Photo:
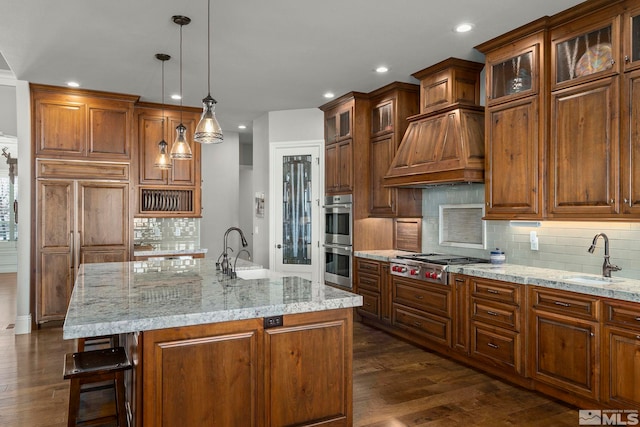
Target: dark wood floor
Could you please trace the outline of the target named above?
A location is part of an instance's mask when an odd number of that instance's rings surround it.
[[[576,409],[529,391],[508,384],[394,338],[356,322],[354,330],[354,426],[366,427],[451,426],[578,426],[578,413]],[[74,350],[75,342],[63,340],[61,328],[42,329],[27,335],[14,335],[11,325],[15,318],[15,275],[0,273],[0,394],[0,427],[61,427],[66,425],[69,385],[62,377],[62,363],[64,354]],[[84,408],[90,411],[109,411],[112,404],[106,395],[86,402]]]

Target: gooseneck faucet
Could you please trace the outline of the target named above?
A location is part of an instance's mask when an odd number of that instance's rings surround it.
[[[227,242],[228,236],[231,231],[236,231],[240,234],[242,246],[247,248],[248,243],[241,229],[237,227],[231,227],[226,230],[224,237],[224,243],[222,257],[221,269],[224,274],[228,274],[230,269],[229,268],[229,263],[227,250],[228,246]]]
[[[606,234],[600,233],[595,236],[591,245],[588,250],[589,253],[593,253],[595,249],[598,238],[602,237],[605,243],[604,254],[604,261],[603,265],[602,270],[603,277],[611,277],[611,271],[620,271],[621,269],[618,265],[613,265],[610,263],[609,244],[609,240]]]
[[[230,277],[233,279],[237,278],[237,262],[240,255],[240,254],[244,252],[247,253],[248,258],[249,262],[251,260],[251,256],[250,252],[246,249],[241,249],[236,255],[234,264],[233,269],[230,269]]]

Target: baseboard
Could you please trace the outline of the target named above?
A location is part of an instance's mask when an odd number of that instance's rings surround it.
[[[23,334],[27,334],[31,333],[31,315],[16,316],[14,331],[15,335]]]

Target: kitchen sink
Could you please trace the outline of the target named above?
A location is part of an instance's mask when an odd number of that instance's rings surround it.
[[[267,269],[246,269],[236,271],[237,277],[245,280],[260,279],[276,279],[286,277],[286,275],[278,272]]]
[[[581,284],[601,285],[619,282],[622,280],[620,279],[603,277],[591,276],[570,276],[563,279],[566,281]]]

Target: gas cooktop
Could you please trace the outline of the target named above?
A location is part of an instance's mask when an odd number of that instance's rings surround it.
[[[442,284],[448,284],[448,266],[481,263],[487,263],[490,261],[486,259],[457,255],[436,253],[417,253],[413,254],[398,256],[390,261],[392,275],[401,276],[408,278]]]
[[[395,257],[398,259],[412,260],[441,265],[456,265],[478,263],[489,263],[488,259],[477,258],[458,255],[434,253],[415,253],[417,254],[403,255]]]

